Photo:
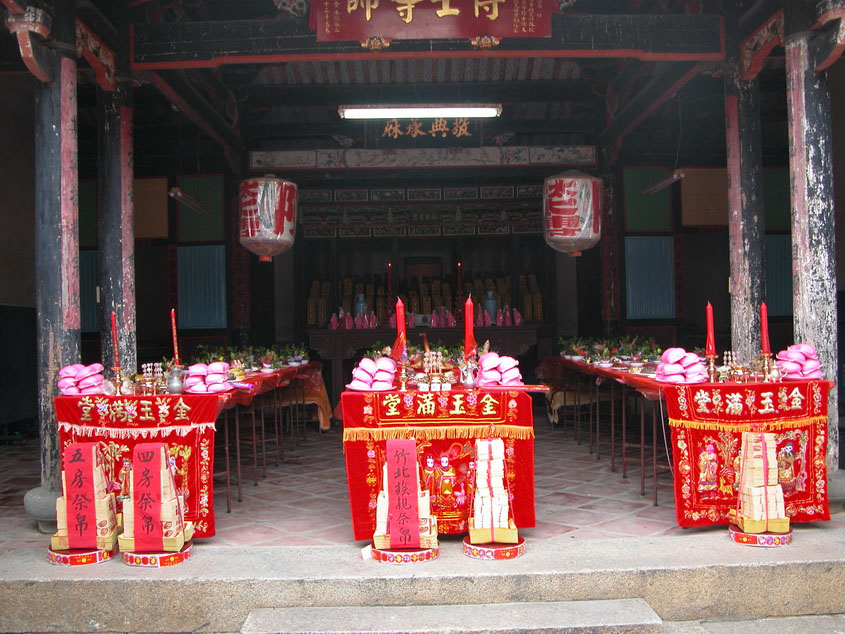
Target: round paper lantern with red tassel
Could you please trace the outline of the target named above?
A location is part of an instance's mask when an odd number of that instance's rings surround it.
[[[294,244],[297,220],[297,205],[298,193],[296,184],[286,180],[267,176],[247,179],[241,182],[239,199],[240,205],[240,242],[245,248],[259,256],[261,262],[270,262],[272,257],[289,249]]]
[[[601,233],[601,213],[603,198],[603,185],[601,179],[576,171],[569,171],[546,178],[544,182],[543,207],[544,220],[543,224],[544,238],[547,244],[555,250],[568,253],[573,256],[580,255],[581,251],[593,246],[599,241]]]

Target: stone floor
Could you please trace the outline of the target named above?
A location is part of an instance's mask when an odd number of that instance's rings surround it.
[[[552,429],[543,408],[536,408],[535,479],[537,526],[519,531],[528,541],[555,538],[598,539],[686,534],[725,530],[721,527],[685,529],[677,527],[671,486],[658,486],[658,506],[653,506],[651,479],[646,480],[646,496],[640,496],[639,463],[629,464],[628,478],[623,478],[617,461],[617,472],[610,472],[609,438],[604,435],[601,459],[590,453],[587,444],[576,443],[570,430]],[[237,487],[232,486],[232,512],[227,514],[224,487],[215,482],[216,536],[196,542],[230,546],[286,546],[354,543],[351,529],[340,426],[334,426],[329,432],[318,433],[312,425],[300,445],[286,444],[284,460],[277,466],[269,464],[266,475],[254,486],[251,465],[243,468],[243,502],[237,502]],[[45,536],[38,533],[35,523],[26,516],[23,506],[23,493],[39,484],[39,454],[37,440],[22,445],[0,445],[0,548],[43,548],[48,544]],[[826,527],[845,527],[845,514],[838,506]],[[665,471],[658,480],[666,484],[671,483],[671,474]]]

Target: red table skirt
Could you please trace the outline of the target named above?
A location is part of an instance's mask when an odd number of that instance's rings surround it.
[[[807,381],[781,383],[672,385],[663,387],[672,434],[675,497],[677,520],[680,526],[729,524],[728,511],[737,506],[741,436],[746,430],[775,433],[778,479],[783,489],[787,516],[795,523],[830,519],[826,477],[826,456],[828,425],[827,406],[830,381]]]
[[[54,399],[61,448],[73,442],[88,442],[99,440],[106,463],[106,472],[111,481],[117,482],[124,458],[131,461],[135,444],[156,440],[167,443],[171,457],[175,462],[175,478],[177,489],[186,497],[186,519],[195,524],[194,537],[209,537],[215,534],[213,485],[215,421],[226,399],[227,395],[205,394],[191,394],[175,395],[164,394],[152,396],[59,396]]]
[[[345,392],[341,394],[344,428],[344,447],[354,535],[355,540],[370,540],[375,528],[376,501],[380,488],[386,441],[391,438],[416,438],[421,482],[431,493],[432,512],[438,517],[438,531],[449,535],[467,531],[474,478],[474,439],[502,438],[505,445],[505,469],[514,522],[519,529],[535,526],[533,416],[531,397],[522,391],[456,390],[450,392]]]

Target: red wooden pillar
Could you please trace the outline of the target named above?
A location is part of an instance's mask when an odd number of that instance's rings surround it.
[[[732,348],[740,359],[753,360],[760,354],[760,327],[759,306],[765,297],[764,242],[764,214],[762,194],[762,172],[761,127],[757,79],[741,80],[735,64],[725,75],[726,148],[727,152],[729,219],[731,321]]]
[[[101,357],[108,370],[115,359],[111,334],[111,312],[116,312],[118,328],[118,343],[120,363],[122,371],[133,374],[137,371],[134,235],[133,164],[132,92],[128,81],[119,78],[128,78],[128,27],[121,25],[117,60],[118,82],[114,90],[98,89],[98,192],[99,222],[98,241],[100,268],[101,306],[100,323]]]
[[[73,2],[56,2],[52,21],[52,35],[57,45],[42,60],[51,80],[37,85],[35,96],[35,256],[38,356],[38,403],[41,452],[41,487],[29,491],[24,498],[27,512],[38,520],[41,529],[47,531],[55,527],[55,500],[61,492],[61,454],[53,405],[59,368],[79,361],[81,317],[79,299],[78,198],[77,147],[77,69],[75,55],[75,7]]]
[[[608,173],[603,176],[604,184],[604,209],[602,210],[600,247],[601,267],[601,307],[603,327],[603,332],[609,336],[619,335],[620,309],[620,295],[621,279],[619,259],[619,244],[617,210],[617,202],[616,197],[619,190],[615,174]]]
[[[787,0],[785,9],[786,27],[786,64],[790,159],[790,180],[793,268],[793,311],[795,341],[811,343],[816,347],[827,378],[838,381],[837,324],[833,179],[831,146],[832,134],[827,71],[818,69],[829,62],[831,46],[826,45],[826,31],[811,32],[809,28],[815,25],[814,3],[792,0]],[[827,460],[828,472],[838,468],[838,401],[835,390],[831,390],[829,405],[829,438]]]

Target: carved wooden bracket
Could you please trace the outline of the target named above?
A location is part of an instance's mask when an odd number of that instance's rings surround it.
[[[45,46],[43,40],[50,36],[51,28],[51,16],[44,10],[30,6],[24,7],[14,0],[1,0],[9,12],[6,19],[6,26],[16,37],[23,62],[29,71],[41,82],[50,83],[53,79],[50,61],[53,54]]]
[[[774,14],[751,35],[740,44],[740,78],[744,80],[754,79],[759,73],[766,59],[774,47],[782,44],[784,37],[784,13],[782,9]]]
[[[76,43],[77,55],[85,58],[95,72],[98,85],[104,90],[113,92],[117,88],[115,79],[116,57],[114,51],[107,47],[99,37],[81,21],[76,19]]]

